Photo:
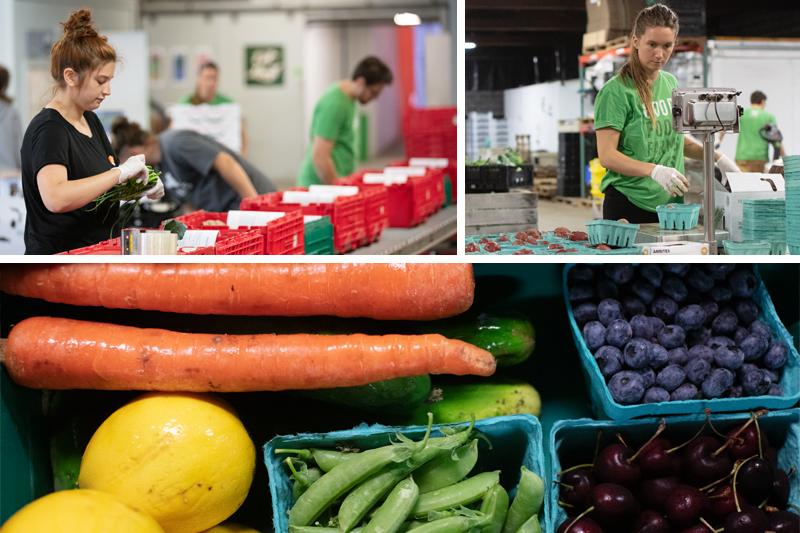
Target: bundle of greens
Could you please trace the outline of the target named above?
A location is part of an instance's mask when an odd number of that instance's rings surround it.
[[[160,176],[160,173],[148,165],[147,168],[148,175],[146,180],[136,179],[130,179],[121,184],[117,185],[95,199],[90,210],[97,210],[104,206],[117,204],[121,203],[118,222],[120,230],[126,226],[133,215],[144,193],[149,189],[155,186]],[[116,223],[112,229],[113,234]]]
[[[481,159],[466,163],[467,166],[476,166],[495,165],[519,167],[524,164],[523,158],[514,150],[508,147],[503,154],[485,159]]]

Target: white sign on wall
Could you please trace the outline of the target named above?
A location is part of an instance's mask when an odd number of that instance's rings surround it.
[[[168,113],[172,120],[170,128],[178,130],[182,129],[195,131],[209,136],[237,153],[241,153],[241,108],[237,103],[214,105],[204,104],[200,105],[180,104],[170,106]]]

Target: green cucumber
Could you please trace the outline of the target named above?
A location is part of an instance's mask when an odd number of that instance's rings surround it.
[[[535,331],[532,323],[520,314],[511,312],[501,314],[487,313],[469,316],[462,316],[444,320],[427,323],[421,326],[421,330],[428,333],[438,333],[448,338],[461,340],[487,350],[495,356],[499,367],[506,367],[518,364],[528,359],[535,347]]]
[[[469,421],[473,418],[478,419],[516,414],[531,414],[539,417],[541,409],[541,401],[538,391],[529,384],[520,380],[494,379],[490,381],[477,381],[437,384],[428,399],[414,410],[410,423],[423,424],[427,421],[427,412],[432,412],[435,423],[452,423]]]
[[[429,397],[431,390],[431,379],[427,374],[422,376],[397,378],[368,384],[360,386],[313,390],[299,392],[303,396],[326,402],[371,412],[398,414],[404,414],[421,404]]]

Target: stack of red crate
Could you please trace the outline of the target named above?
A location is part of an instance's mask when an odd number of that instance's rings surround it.
[[[455,163],[457,159],[457,111],[456,107],[430,108],[415,108],[411,107],[406,112],[403,123],[403,134],[407,158],[426,157],[447,158],[450,162],[447,171],[451,184],[453,202],[455,202],[457,187],[457,177]]]

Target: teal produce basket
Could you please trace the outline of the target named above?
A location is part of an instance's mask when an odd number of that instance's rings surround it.
[[[630,247],[635,243],[639,225],[609,220],[593,220],[586,223],[589,238],[589,242],[593,245],[604,244],[611,246],[623,248]]]
[[[304,251],[305,255],[335,255],[333,241],[333,226],[328,216],[312,216],[306,215],[304,218]]]
[[[420,440],[426,431],[426,426],[391,427],[380,425],[361,425],[352,429],[327,433],[311,433],[275,437],[264,446],[264,460],[266,464],[272,501],[274,528],[276,532],[288,532],[288,512],[293,503],[292,484],[283,461],[288,456],[275,454],[273,450],[284,448],[321,448],[336,449],[344,445],[350,448],[369,449],[389,444],[398,432],[415,440]],[[520,467],[524,466],[545,479],[542,429],[537,418],[529,415],[512,415],[478,420],[474,427],[491,441],[491,449],[484,440],[479,439],[479,461],[469,476],[485,471],[501,470],[500,482],[512,498],[520,475]],[[542,524],[547,524],[547,495],[548,485],[545,481],[545,503],[540,514]],[[440,431],[433,431],[432,436],[441,436]],[[448,425],[452,427],[463,427],[467,424]],[[438,430],[443,425],[434,425],[434,429]]]
[[[698,225],[700,209],[700,204],[690,204],[670,203],[657,206],[656,211],[658,216],[660,228],[670,230],[687,230],[692,229]]]
[[[580,356],[582,368],[591,399],[592,409],[598,418],[609,418],[615,420],[623,420],[642,417],[699,413],[708,408],[715,412],[729,412],[742,411],[760,408],[775,409],[786,409],[795,406],[800,398],[800,356],[791,335],[780,320],[771,299],[755,265],[753,270],[759,282],[759,286],[753,298],[760,308],[759,318],[769,326],[774,336],[787,344],[788,356],[781,381],[784,396],[755,396],[736,398],[723,398],[645,403],[633,405],[622,405],[614,400],[609,391],[604,378],[591,352],[585,342],[581,331],[575,319],[572,306],[569,300],[568,273],[576,265],[568,265],[562,273],[563,291],[571,330]]]
[[[599,421],[585,418],[559,421],[553,425],[548,438],[551,466],[549,479],[544,482],[546,486],[553,487],[548,498],[548,515],[551,521],[545,531],[554,532],[568,516],[558,504],[559,496],[558,485],[554,482],[562,469],[591,461],[594,454],[598,431],[602,431],[603,443],[610,443],[619,432],[627,439],[633,439],[638,447],[653,435],[661,419],[655,418],[621,421]],[[766,432],[770,443],[778,449],[778,466],[788,472],[800,456],[800,409],[773,411],[758,417],[760,430]],[[673,441],[688,440],[707,419],[703,414],[667,418],[665,436]],[[712,415],[715,429],[725,432],[749,419],[750,412],[732,414]],[[794,475],[790,477],[790,506],[800,504],[800,476]],[[709,427],[706,434],[713,434]],[[563,459],[571,460],[562,464]]]

